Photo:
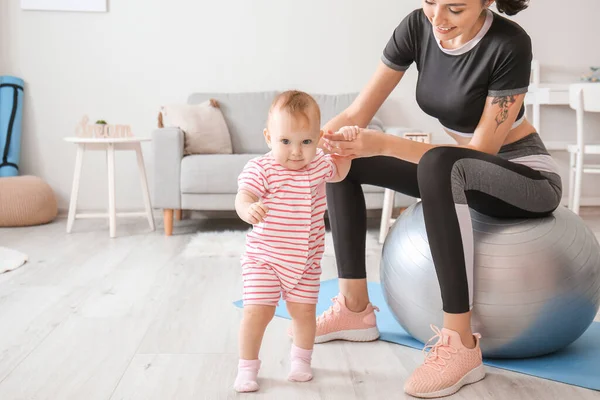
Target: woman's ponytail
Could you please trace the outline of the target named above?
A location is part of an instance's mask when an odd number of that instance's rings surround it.
[[[514,15],[528,7],[529,0],[495,0],[496,6],[498,11],[505,14],[510,16]]]

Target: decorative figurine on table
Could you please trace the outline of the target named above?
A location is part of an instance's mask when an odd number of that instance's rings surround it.
[[[591,71],[581,77],[581,80],[587,82],[600,82],[600,67],[590,67]]]
[[[86,114],[77,126],[76,129],[76,136],[84,138],[126,138],[133,137],[131,129],[129,125],[112,125],[103,120],[99,120],[94,124],[89,124],[89,118]]]

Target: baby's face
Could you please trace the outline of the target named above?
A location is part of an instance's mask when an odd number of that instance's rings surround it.
[[[272,154],[280,165],[292,170],[298,170],[304,168],[315,158],[319,141],[322,135],[317,118],[314,117],[314,112],[310,109],[309,114],[311,117],[309,121],[301,115],[295,116],[284,110],[273,110],[267,128],[264,132],[267,143],[272,150]]]

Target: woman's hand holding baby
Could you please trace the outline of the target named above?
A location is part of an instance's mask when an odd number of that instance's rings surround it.
[[[339,131],[334,133],[330,132],[323,135],[323,146],[329,153],[351,158],[368,157],[381,155],[384,147],[386,134],[375,130],[355,127],[342,127]],[[349,137],[353,139],[348,140]]]

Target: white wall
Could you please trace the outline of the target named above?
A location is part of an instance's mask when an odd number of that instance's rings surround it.
[[[301,2],[266,0],[195,1],[189,0],[143,0],[111,1],[108,14],[22,11],[18,0],[1,0],[0,5],[0,72],[21,76],[26,82],[25,114],[21,165],[23,173],[41,176],[51,184],[59,198],[59,208],[67,209],[74,161],[74,147],[61,139],[73,134],[75,126],[83,114],[114,123],[131,123],[136,136],[148,135],[155,125],[158,106],[171,102],[183,102],[191,91],[245,91],[296,88],[312,92],[335,93],[360,90],[376,66],[382,50],[396,25],[411,10],[420,6],[420,0],[381,0],[370,2],[359,0],[308,0]],[[542,81],[572,81],[590,66],[600,64],[597,39],[583,31],[595,25],[600,6],[599,0],[578,0],[567,5],[561,0],[536,1],[516,19],[528,30],[533,39],[536,56],[542,63]],[[439,125],[420,111],[413,98],[416,70],[412,68],[382,111],[387,123],[420,127],[440,134]],[[105,159],[98,153],[91,153],[84,161],[84,172],[79,205],[86,210],[106,207]],[[118,179],[117,206],[130,209],[142,204],[133,154],[124,153],[117,156]],[[566,107],[548,107],[543,110],[543,138],[561,140],[572,135],[574,116]],[[585,196],[600,198],[600,189],[594,190],[586,180]],[[150,165],[151,146],[145,147],[146,163]],[[566,166],[565,154],[557,154],[560,164]]]
[[[7,14],[8,4],[7,2],[0,2],[0,75],[4,75],[7,70],[7,56],[8,51],[7,47],[8,43],[7,36],[8,38],[8,29],[6,21],[8,20]]]

